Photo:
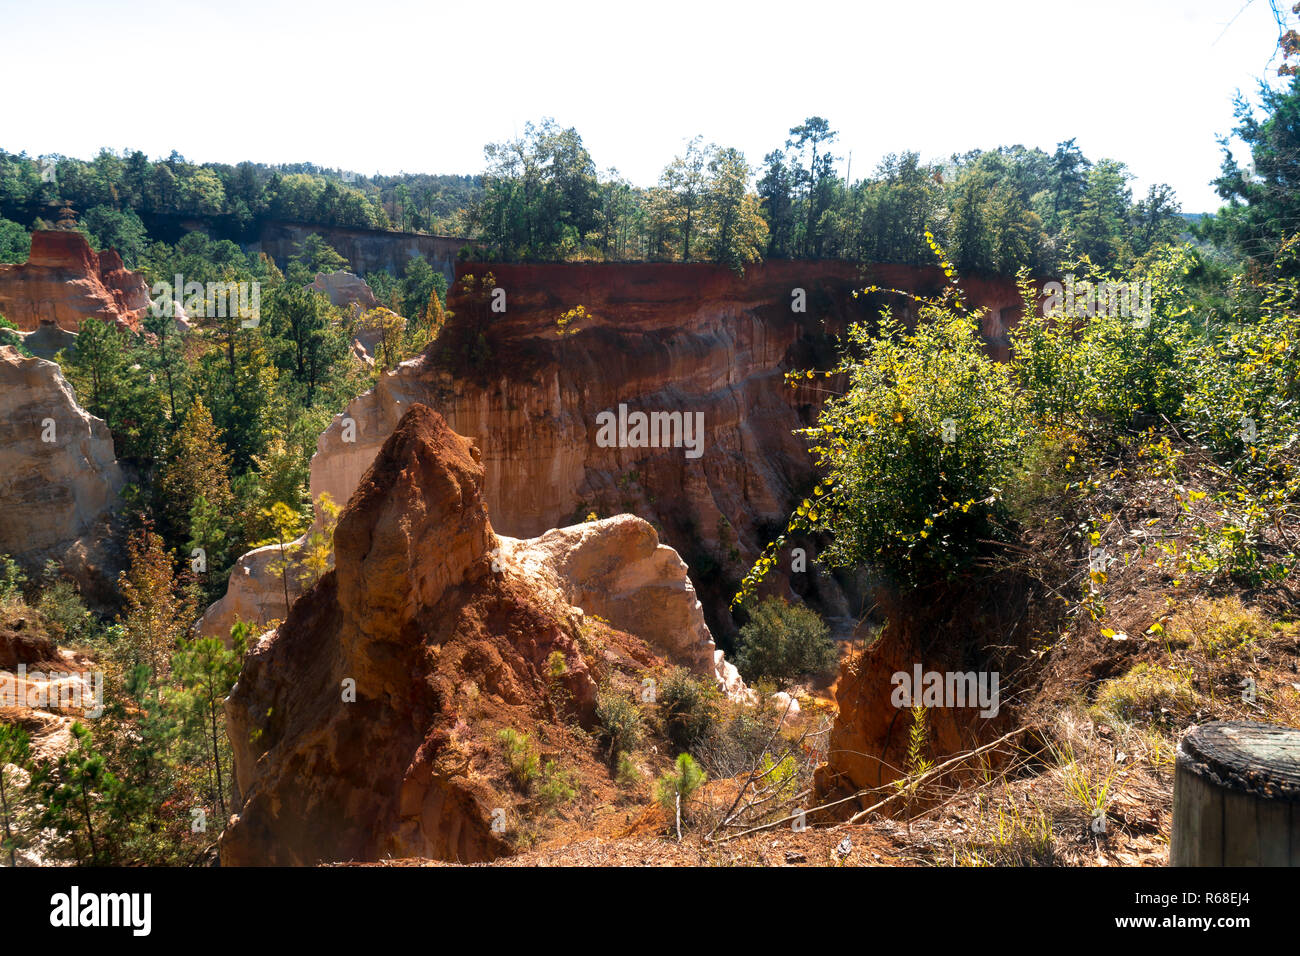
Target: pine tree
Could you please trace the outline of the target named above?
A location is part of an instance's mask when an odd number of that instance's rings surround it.
[[[173,660],[174,673],[183,687],[179,701],[183,718],[183,726],[187,733],[201,737],[206,758],[214,815],[218,820],[226,817],[225,793],[226,785],[222,756],[229,749],[225,729],[223,704],[239,675],[245,650],[242,632],[236,638],[236,647],[228,648],[220,638],[204,637],[183,643]],[[224,767],[231,766],[229,756]]]
[[[126,612],[122,619],[129,656],[128,672],[140,664],[147,666],[157,699],[157,689],[165,674],[170,656],[179,638],[186,634],[195,617],[195,603],[188,589],[176,581],[171,559],[165,550],[162,538],[147,524],[128,539],[129,568],[119,576],[119,587],[122,593]]]
[[[91,732],[78,721],[70,728],[75,745],[59,757],[46,791],[46,810],[42,821],[70,838],[78,862],[91,865],[105,862],[104,828],[95,824],[103,821],[106,796],[116,789],[119,781],[107,768],[104,757],[95,749]]]
[[[163,509],[177,542],[189,541],[193,532],[191,514],[201,498],[207,512],[219,515],[232,515],[234,501],[230,485],[231,458],[222,445],[211,414],[201,398],[196,396],[172,443],[167,460],[162,469],[160,483],[163,499]],[[201,542],[196,546],[209,547],[218,544],[214,541]]]

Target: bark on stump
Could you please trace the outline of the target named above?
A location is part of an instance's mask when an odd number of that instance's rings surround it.
[[[1176,762],[1170,864],[1174,866],[1300,866],[1300,729],[1252,722],[1213,722],[1192,728],[1180,742]]]

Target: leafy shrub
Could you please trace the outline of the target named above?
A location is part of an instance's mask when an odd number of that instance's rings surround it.
[[[698,677],[686,668],[674,666],[664,677],[659,692],[660,712],[666,735],[678,749],[691,750],[710,732],[716,716],[718,692],[712,682]]]
[[[56,628],[62,641],[80,641],[87,637],[93,627],[92,614],[82,600],[77,585],[58,574],[58,566],[51,562],[46,568],[45,578],[48,582],[41,592],[35,608]]]
[[[27,348],[20,331],[15,325],[0,314],[0,346],[10,346],[16,349],[20,355],[30,357],[31,353]]]
[[[20,566],[13,558],[8,555],[0,554],[0,603],[8,603],[22,600],[22,589],[27,579]]]
[[[745,679],[752,683],[768,679],[783,689],[802,676],[819,676],[831,672],[837,661],[837,650],[825,624],[815,612],[802,605],[791,605],[778,598],[768,598],[754,609],[748,622],[741,628],[736,664]]]
[[[1127,277],[1110,276],[1092,269],[1086,262],[1080,264],[1081,284],[1097,285],[1125,280],[1150,285],[1150,315],[1138,316],[1119,308],[1101,308],[1092,316],[1039,315],[1031,287],[1021,285],[1026,297],[1025,316],[1011,335],[1017,358],[1010,364],[1033,421],[1070,425],[1095,434],[1131,430],[1136,415],[1178,419],[1189,387],[1190,357],[1198,342],[1187,316],[1186,295],[1178,280],[1192,262],[1186,252],[1176,252],[1156,259],[1143,271]]]
[[[598,691],[595,714],[601,729],[601,738],[608,743],[610,763],[615,764],[619,754],[631,752],[639,743],[643,734],[643,722],[639,707],[628,697],[607,686]]]
[[[848,376],[848,392],[825,403],[815,426],[803,430],[823,478],[790,518],[788,534],[823,532],[831,540],[819,558],[830,567],[872,567],[888,579],[901,584],[920,584],[957,574],[989,550],[988,542],[1008,538],[1000,491],[1017,461],[1026,435],[1022,403],[1007,365],[993,361],[984,351],[977,317],[954,305],[922,304],[915,329],[909,331],[886,311],[876,331],[860,324],[849,328],[848,351],[835,370]],[[745,600],[778,559],[785,535],[773,540],[743,582],[738,599]]]

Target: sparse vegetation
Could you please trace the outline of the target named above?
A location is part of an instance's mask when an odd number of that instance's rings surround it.
[[[529,735],[520,733],[512,728],[503,728],[497,732],[497,737],[507,769],[513,781],[521,790],[528,791],[538,776],[541,767],[540,760]]]

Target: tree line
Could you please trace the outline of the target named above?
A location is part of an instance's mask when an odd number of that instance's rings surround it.
[[[458,217],[479,190],[477,176],[410,174],[364,176],[344,170],[326,169],[307,163],[272,166],[254,162],[194,164],[174,151],[167,159],[152,161],[142,152],[103,149],[90,162],[63,156],[32,157],[0,151],[0,261],[21,261],[26,249],[18,231],[47,227],[64,205],[70,205],[97,247],[114,246],[133,267],[151,236],[148,224],[159,218],[191,218],[209,223],[213,232],[232,238],[249,238],[267,220],[285,220],[323,226],[458,234],[465,227]]]
[[[1129,185],[1132,176],[1121,161],[1088,159],[1071,139],[1050,152],[1018,146],[955,155],[943,162],[923,162],[916,151],[887,155],[867,177],[851,180],[835,151],[838,133],[824,117],[813,116],[790,128],[785,142],[754,167],[739,150],[693,139],[664,168],[655,187],[637,188],[613,169],[600,172],[577,131],[545,118],[512,140],[487,145],[483,192],[470,206],[466,221],[493,256],[506,260],[602,260],[711,261],[736,267],[764,258],[832,258],[920,264],[933,261],[923,236],[929,228],[950,251],[957,266],[968,271],[1011,274],[1021,267],[1048,271],[1082,254],[1102,267],[1123,267],[1182,235],[1186,227],[1172,188],[1157,184],[1136,200]]]

